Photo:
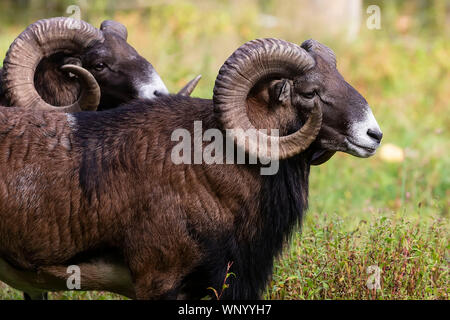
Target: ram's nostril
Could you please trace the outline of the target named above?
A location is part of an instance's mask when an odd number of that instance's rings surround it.
[[[368,129],[367,133],[368,135],[379,143],[381,140],[383,136],[383,134],[382,132],[378,130]]]

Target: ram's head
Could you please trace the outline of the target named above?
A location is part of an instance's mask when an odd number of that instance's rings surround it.
[[[127,43],[127,29],[120,23],[113,21],[104,21],[99,29],[83,21],[70,18],[60,17],[40,20],[34,23],[18,36],[11,46],[4,61],[3,86],[9,105],[28,108],[37,107],[48,110],[68,111],[91,110],[95,109],[102,110],[116,107],[120,104],[135,98],[154,98],[158,95],[168,93],[167,88],[151,64],[136,52],[134,48]]]
[[[227,61],[222,67],[217,78],[214,93],[214,103],[217,111],[220,115],[225,128],[264,129],[278,129],[281,137],[270,136],[272,143],[276,143],[279,150],[269,150],[272,159],[284,159],[308,150],[313,164],[320,164],[326,161],[338,150],[360,157],[367,157],[374,154],[381,141],[382,133],[367,102],[351,85],[346,82],[336,68],[336,58],[332,50],[315,40],[305,41],[301,46],[278,39],[258,39],[242,45]],[[250,152],[258,149],[258,142],[268,140],[264,132],[258,132],[258,138],[247,142],[243,139],[236,138],[237,143],[244,141],[245,145],[240,146]]]

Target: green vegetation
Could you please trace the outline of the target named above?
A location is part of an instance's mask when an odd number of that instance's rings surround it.
[[[276,263],[274,275],[265,295],[266,299],[449,299],[449,238],[450,176],[450,101],[450,36],[447,1],[374,1],[363,4],[363,18],[359,34],[354,41],[346,42],[343,37],[326,37],[315,31],[305,33],[301,25],[296,26],[295,14],[284,20],[287,10],[275,5],[273,0],[247,1],[155,1],[138,9],[121,7],[117,1],[89,1],[89,7],[81,7],[81,17],[96,26],[107,17],[115,19],[128,26],[130,43],[153,64],[171,90],[175,91],[198,73],[204,76],[193,95],[210,98],[217,72],[224,60],[243,42],[259,37],[277,37],[298,43],[312,37],[332,47],[337,55],[339,71],[367,99],[384,133],[383,145],[391,144],[398,148],[401,156],[395,157],[389,152],[378,152],[373,158],[361,159],[338,153],[327,164],[311,169],[310,206],[301,233],[297,232]],[[36,8],[46,8],[16,15],[18,20],[11,21],[15,13],[10,0],[0,3],[0,10],[8,19],[1,17],[0,55],[4,56],[11,41],[30,23],[40,18],[64,14],[68,1],[46,1],[47,6],[34,4]],[[365,26],[365,8],[374,2],[381,7],[381,30],[368,30]],[[51,299],[107,299],[120,297],[106,293],[53,293]],[[370,275],[366,268],[373,265],[380,267],[381,290],[367,290],[366,282]],[[16,299],[21,297],[19,292],[0,284],[0,299]],[[279,23],[271,27],[261,22],[261,14],[277,17]],[[282,5],[292,8],[299,0],[287,0]]]
[[[443,219],[412,222],[409,218],[390,215],[374,218],[369,221],[359,219],[359,225],[351,231],[347,226],[351,222],[336,215],[320,217],[316,214],[309,216],[302,234],[295,234],[291,246],[285,252],[276,267],[271,284],[266,293],[267,299],[448,299],[448,264],[445,251],[449,249],[447,237],[448,233]],[[373,265],[380,269],[380,290],[367,288],[367,281],[374,272],[366,269]]]

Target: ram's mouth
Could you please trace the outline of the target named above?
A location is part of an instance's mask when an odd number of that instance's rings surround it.
[[[346,137],[347,150],[345,151],[348,153],[355,156],[364,158],[369,157],[374,155],[379,145],[373,146],[375,145],[365,145],[359,144],[350,138]]]

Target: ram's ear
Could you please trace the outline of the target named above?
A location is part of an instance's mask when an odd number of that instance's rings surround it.
[[[124,25],[116,21],[110,20],[106,20],[101,23],[100,30],[106,33],[110,32],[115,34],[119,36],[125,40],[126,42],[128,34],[127,29]]]
[[[291,81],[286,79],[282,79],[280,80],[276,80],[272,81],[269,88],[269,92],[271,100],[281,104],[285,104],[290,103],[291,99],[291,95],[292,85]]]

